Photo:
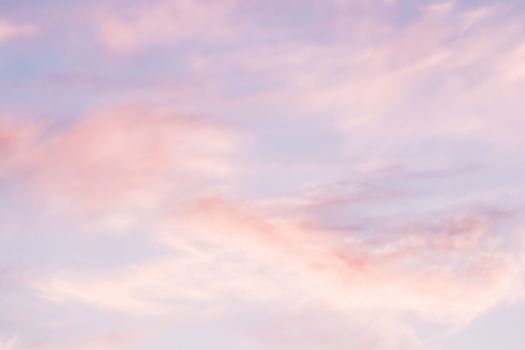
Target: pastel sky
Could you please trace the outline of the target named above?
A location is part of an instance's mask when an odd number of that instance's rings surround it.
[[[524,350],[525,297],[525,1],[511,0],[0,0],[0,350]]]

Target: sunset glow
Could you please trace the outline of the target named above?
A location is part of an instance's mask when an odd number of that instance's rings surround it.
[[[0,350],[523,350],[525,236],[525,3],[518,0],[0,0]]]

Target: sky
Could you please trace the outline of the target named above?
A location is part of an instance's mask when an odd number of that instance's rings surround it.
[[[0,0],[0,350],[456,350],[523,349],[525,242],[525,136],[525,3],[515,0]]]

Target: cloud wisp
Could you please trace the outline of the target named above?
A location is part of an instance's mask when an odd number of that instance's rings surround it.
[[[127,349],[338,350],[455,350],[478,322],[500,322],[498,313],[524,303],[525,256],[523,182],[525,167],[521,159],[525,81],[525,31],[522,5],[508,1],[470,1],[180,0],[110,0],[66,4],[44,1],[30,8],[17,3],[2,5],[0,84],[0,297],[1,350]],[[476,333],[473,349],[481,350],[487,343],[485,331]],[[503,319],[505,325],[520,324],[519,316]],[[522,349],[519,343],[499,348]]]
[[[9,42],[16,39],[29,37],[37,33],[37,29],[35,26],[26,24],[17,24],[6,19],[0,19],[0,44]]]

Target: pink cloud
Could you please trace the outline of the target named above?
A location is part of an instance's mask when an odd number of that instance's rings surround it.
[[[72,122],[53,131],[44,130],[37,140],[35,126],[6,125],[1,129],[2,137],[1,146],[9,151],[11,163],[17,158],[13,171],[29,180],[35,192],[50,203],[61,203],[78,209],[127,208],[133,207],[150,208],[165,199],[191,195],[193,191],[206,191],[202,185],[227,183],[238,175],[232,161],[238,149],[238,137],[226,127],[206,122],[199,118],[182,114],[158,112],[138,107],[124,107],[110,110]]]
[[[403,315],[412,314],[429,321],[453,325],[463,324],[502,302],[510,302],[522,296],[522,279],[523,267],[520,255],[505,249],[505,242],[492,227],[485,217],[477,216],[454,219],[434,227],[421,227],[390,239],[385,235],[381,242],[367,242],[348,232],[344,234],[321,229],[290,219],[262,215],[253,208],[229,204],[218,198],[200,203],[159,226],[158,237],[162,243],[174,249],[174,255],[141,264],[126,270],[93,277],[56,276],[49,280],[42,280],[35,286],[47,299],[62,303],[80,302],[126,313],[154,315],[158,312],[183,309],[195,302],[199,305],[215,305],[237,295],[251,301],[320,305],[343,314],[362,313]]]
[[[26,121],[8,116],[0,116],[0,176],[5,176],[7,175],[20,165],[25,162],[24,158],[27,156],[26,152],[36,140],[42,131],[43,125],[30,121]]]
[[[521,17],[508,13],[499,6],[479,6],[472,9],[462,9],[453,2],[432,2],[418,9],[418,16],[403,26],[393,26],[392,12],[386,11],[369,11],[361,20],[366,33],[362,38],[350,19],[351,9],[341,14],[350,30],[334,29],[333,33],[337,40],[329,43],[287,42],[277,45],[239,50],[233,55],[227,54],[224,63],[233,61],[255,77],[264,76],[277,87],[249,98],[248,104],[258,104],[296,115],[316,115],[337,125],[347,142],[347,153],[350,158],[379,157],[395,163],[400,152],[412,149],[408,144],[425,144],[441,146],[455,142],[480,149],[490,148],[492,152],[512,153],[523,144],[514,126],[523,126],[523,119],[519,113],[523,86],[523,29]],[[419,159],[422,166],[428,166],[424,159]]]
[[[4,43],[15,39],[20,38],[28,37],[34,35],[37,31],[36,27],[31,25],[23,24],[16,24],[8,20],[0,18],[0,43]]]
[[[522,294],[521,274],[523,269],[518,258],[505,251],[503,243],[497,238],[483,218],[474,217],[457,220],[439,228],[437,234],[421,231],[392,240],[386,240],[377,246],[372,246],[352,236],[344,236],[328,231],[320,231],[303,224],[263,218],[239,208],[212,201],[199,206],[195,211],[195,233],[204,232],[213,242],[227,242],[228,246],[235,247],[252,258],[270,261],[279,266],[292,266],[305,274],[304,281],[311,279],[312,285],[324,285],[320,297],[344,309],[380,308],[405,312],[414,312],[422,317],[449,322],[466,322],[503,300],[511,300]],[[486,280],[491,280],[490,287],[485,286]],[[484,275],[483,281],[476,278]]]
[[[77,337],[72,337],[65,335],[61,338],[57,338],[41,342],[24,344],[22,341],[16,343],[12,343],[13,347],[4,349],[0,346],[0,350],[64,350],[73,348],[81,350],[96,349],[125,349],[125,348],[136,344],[145,338],[151,335],[151,329],[137,329],[129,330],[108,332],[101,334],[91,336]]]
[[[5,339],[4,338],[0,336],[0,350],[15,350],[16,342],[16,337],[13,337]]]
[[[359,315],[355,311],[351,317],[345,318],[319,310],[297,310],[294,312],[290,312],[278,315],[274,313],[266,318],[261,327],[255,333],[263,344],[274,349],[337,350],[351,349],[368,350],[418,350],[429,349],[421,341],[410,327],[393,317],[373,315]],[[290,330],[290,324],[295,326]]]
[[[336,1],[337,14],[330,18],[330,40],[286,38],[286,27],[271,44],[229,41],[239,35],[238,1],[162,0],[153,2],[140,1],[100,17],[100,38],[109,52],[120,54],[145,52],[151,48],[187,44],[203,48],[227,41],[233,50],[205,50],[202,58],[189,49],[194,72],[213,92],[212,105],[224,108],[216,115],[241,115],[246,104],[251,118],[267,118],[265,107],[278,117],[290,111],[321,118],[345,139],[344,154],[336,162],[344,163],[341,174],[308,158],[309,167],[325,177],[338,177],[361,183],[362,178],[380,186],[335,186],[298,195],[293,183],[290,195],[266,196],[266,188],[294,179],[281,164],[273,165],[268,178],[259,174],[248,184],[240,183],[244,174],[243,141],[232,127],[185,113],[171,112],[140,106],[117,107],[62,122],[37,122],[0,118],[0,176],[47,210],[58,208],[60,212],[80,214],[73,223],[76,229],[100,225],[106,230],[143,233],[149,248],[139,253],[143,260],[128,264],[78,269],[64,265],[62,271],[38,272],[25,280],[41,298],[64,308],[82,303],[135,321],[224,318],[248,304],[282,312],[268,323],[261,337],[273,349],[424,349],[412,326],[412,318],[451,327],[462,326],[495,306],[523,298],[524,239],[503,235],[490,212],[462,214],[461,204],[479,196],[475,190],[451,206],[454,190],[414,179],[417,175],[427,180],[469,168],[470,159],[456,153],[478,152],[488,164],[498,164],[502,153],[515,162],[523,148],[521,111],[525,54],[521,21],[511,15],[505,23],[497,21],[502,12],[495,6],[462,11],[454,1],[432,2],[417,9],[418,17],[400,25],[390,18],[398,3],[387,1]],[[44,345],[41,349],[74,348],[83,349],[124,347],[135,339],[126,333],[86,339],[77,343]],[[406,195],[403,186],[387,177],[395,172],[420,191],[417,203],[402,203],[390,213],[396,225],[367,222],[364,215],[381,222],[383,206]],[[295,152],[292,138],[266,147],[274,139],[263,134],[260,148],[247,163],[269,163],[267,150],[282,145],[284,152]],[[100,77],[81,73],[76,83],[120,89],[133,80],[112,80],[103,68]],[[169,79],[146,89],[137,78],[137,93],[160,94],[159,87],[170,84]],[[500,184],[514,173],[510,168],[503,180],[490,173],[490,191],[500,191]],[[204,100],[196,86],[182,98],[192,105]],[[336,222],[319,221],[309,211],[332,212]],[[324,317],[342,328],[324,329],[313,320]],[[431,216],[436,207],[451,213],[446,219]],[[19,344],[9,339],[0,344],[10,350]],[[253,78],[255,92],[240,88]],[[430,216],[429,223],[417,216],[420,208]],[[252,199],[251,192],[264,192],[264,200]],[[158,249],[154,257],[145,258],[151,245]],[[10,38],[30,34],[21,27]],[[300,174],[300,181],[308,182],[311,174]],[[378,229],[373,239],[363,234]],[[255,129],[260,124],[242,121]],[[343,229],[331,229],[342,222]]]
[[[201,0],[161,0],[152,2],[145,5],[123,9],[119,10],[117,15],[104,15],[101,24],[101,36],[104,43],[111,52],[120,53],[140,52],[149,47],[159,45],[173,45],[182,41],[193,40],[208,42],[229,38],[232,34],[232,14],[237,5],[238,0],[205,1]]]

